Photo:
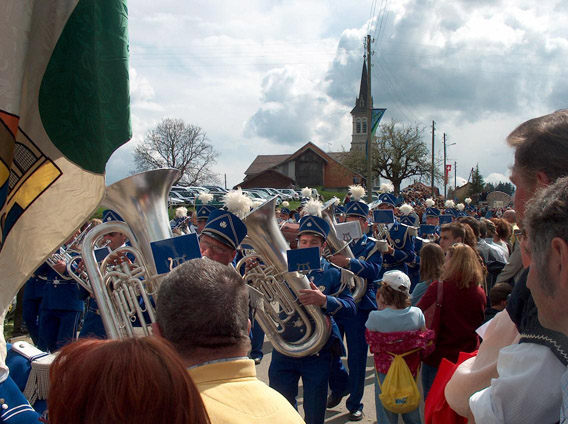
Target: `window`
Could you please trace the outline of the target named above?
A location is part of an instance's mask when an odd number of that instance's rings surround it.
[[[356,120],[356,131],[354,131],[358,134],[361,133],[361,119],[359,118],[357,119]]]
[[[367,133],[367,118],[363,118],[362,123],[362,133]]]

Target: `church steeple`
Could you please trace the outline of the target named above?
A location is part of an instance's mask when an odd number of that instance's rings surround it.
[[[364,59],[363,64],[360,87],[359,96],[357,97],[355,106],[351,112],[353,125],[352,136],[351,151],[356,150],[365,151],[368,126],[367,117],[369,108],[372,108],[372,95],[369,104],[368,100],[367,67]]]
[[[358,113],[365,113],[368,111],[367,98],[367,78],[368,80],[366,63],[367,62],[363,61],[363,65],[361,79],[359,95],[356,100],[355,107],[352,109],[351,114]]]

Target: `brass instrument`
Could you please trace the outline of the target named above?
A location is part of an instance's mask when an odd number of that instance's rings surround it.
[[[166,204],[167,195],[174,182],[179,179],[180,173],[174,169],[157,169],[128,177],[107,187],[103,205],[116,211],[126,222],[109,222],[98,225],[85,236],[82,248],[83,260],[93,294],[96,299],[107,336],[110,340],[136,335],[132,323],[139,321],[143,335],[151,334],[150,323],[155,321],[154,303],[159,283],[163,277],[158,275],[153,259],[150,243],[172,237]],[[98,240],[110,232],[118,232],[124,234],[130,242],[131,246],[121,246],[110,253],[99,266],[94,253]]]
[[[330,249],[330,254],[332,255],[340,253],[349,259],[355,258],[349,246],[349,242],[345,242],[338,237],[336,229],[335,210],[335,198],[329,200],[323,205],[322,212],[322,216],[329,225],[330,227],[330,231],[327,238],[327,244]],[[367,283],[366,279],[357,276],[353,274],[353,286],[351,287],[353,299],[356,303],[359,302],[366,292],[367,290]],[[340,289],[343,290],[343,285]]]
[[[46,262],[62,279],[67,280],[72,279],[68,276],[66,276],[58,272],[54,267],[59,261],[63,261],[66,265],[67,269],[69,273],[69,266],[73,261],[76,256],[71,255],[71,253],[78,254],[80,250],[80,246],[84,237],[90,229],[93,223],[89,223],[87,227],[81,232],[77,235],[74,238],[70,243],[65,246],[60,247],[60,248],[48,258],[47,257]],[[71,278],[73,276],[70,274]]]
[[[297,272],[289,272],[287,262],[287,244],[279,228],[275,215],[276,198],[273,198],[249,213],[243,220],[247,228],[247,235],[242,244],[253,246],[255,253],[243,257],[235,267],[239,271],[249,260],[256,259],[261,264],[248,270],[243,277],[245,281],[262,294],[260,305],[255,317],[278,352],[291,357],[302,357],[314,354],[320,351],[328,340],[331,330],[330,319],[324,315],[319,307],[312,305],[303,305],[298,301],[299,290],[311,288],[307,277]],[[293,327],[300,328],[302,336],[294,340],[286,340],[286,330]]]

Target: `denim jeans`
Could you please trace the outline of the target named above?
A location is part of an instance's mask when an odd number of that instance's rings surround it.
[[[424,395],[424,401],[426,401],[429,392],[438,371],[438,368],[433,367],[426,364],[422,362],[422,380]]]
[[[398,424],[398,416],[401,415],[404,423],[407,424],[421,424],[420,410],[417,408],[413,411],[403,414],[397,414],[389,411],[384,408],[379,398],[381,390],[375,377],[375,399],[376,409],[377,423],[382,424]],[[377,373],[377,374],[382,384],[384,380],[387,374]]]

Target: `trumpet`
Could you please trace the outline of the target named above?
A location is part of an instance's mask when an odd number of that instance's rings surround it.
[[[65,263],[67,271],[69,272],[69,266],[72,262],[75,256],[79,254],[82,241],[92,226],[94,224],[89,223],[87,227],[73,238],[73,240],[65,246],[60,247],[57,252],[53,253],[50,257],[46,259],[46,263],[63,279],[68,280],[72,278],[59,272],[55,267],[55,265],[62,261]]]

